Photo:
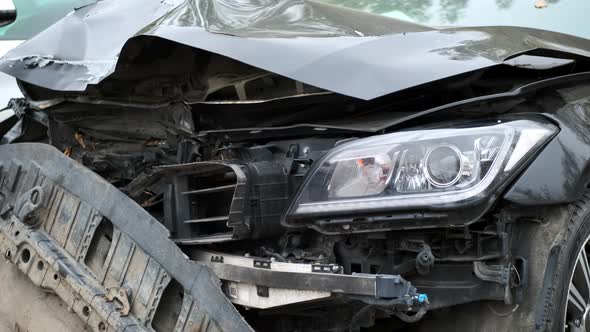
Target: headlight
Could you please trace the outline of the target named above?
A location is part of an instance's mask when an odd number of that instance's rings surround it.
[[[513,173],[526,156],[534,152],[557,131],[556,127],[547,123],[528,120],[499,121],[469,127],[434,129],[401,132],[361,139],[339,146],[326,155],[310,173],[289,212],[290,216],[348,214],[361,210],[365,212],[393,210],[404,210],[421,207],[442,208],[470,202],[487,197],[500,184]]]

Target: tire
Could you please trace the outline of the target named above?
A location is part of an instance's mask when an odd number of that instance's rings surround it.
[[[534,222],[516,222],[512,237],[512,255],[527,258],[529,275],[523,304],[515,305],[505,305],[497,301],[482,301],[436,311],[428,314],[423,322],[412,331],[515,331],[522,332],[529,331],[570,332],[585,331],[585,329],[565,328],[567,320],[571,320],[571,315],[566,315],[569,287],[580,251],[583,246],[590,255],[590,192],[587,192],[577,201],[567,206],[549,207],[541,209],[545,217],[542,223]],[[590,282],[579,291],[590,308]],[[573,278],[579,282],[580,269]],[[586,323],[586,327],[590,332],[590,324]]]
[[[554,270],[551,265],[553,260],[549,260],[545,273],[545,283],[539,309],[538,330],[557,331],[590,331],[590,316],[588,312],[590,308],[590,266],[588,262],[590,230],[590,193],[586,193],[581,199],[570,207],[566,228],[551,252],[552,256],[557,256]]]

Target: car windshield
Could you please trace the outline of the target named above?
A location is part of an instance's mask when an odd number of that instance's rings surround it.
[[[381,15],[434,27],[465,26],[517,26],[541,29],[565,33],[585,38],[590,38],[590,24],[580,24],[586,21],[590,8],[590,1],[586,0],[319,0],[323,2]]]

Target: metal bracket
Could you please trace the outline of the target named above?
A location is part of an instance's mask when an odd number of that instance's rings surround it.
[[[505,266],[499,265],[488,265],[484,262],[478,261],[474,261],[474,272],[477,277],[482,280],[486,281],[495,282],[499,284],[504,286],[504,304],[513,304],[513,298],[511,290],[510,280],[512,265]]]
[[[122,308],[118,308],[117,310],[121,316],[125,316],[129,315],[130,309],[129,295],[129,291],[125,288],[121,287],[122,288],[114,287],[108,289],[108,293],[105,296],[106,302],[114,302],[115,300],[122,305]]]
[[[254,259],[253,262],[253,266],[257,268],[271,269],[271,262],[266,260],[256,259]]]
[[[433,265],[434,265],[435,259],[434,255],[432,254],[430,246],[424,243],[422,246],[421,250],[417,255],[415,261],[415,265],[417,272],[421,275],[428,275]]]
[[[509,285],[510,270],[510,266],[494,265],[488,265],[484,262],[478,261],[473,262],[475,276],[476,275],[479,279],[486,281],[494,282],[498,283],[502,285]]]
[[[26,221],[31,219],[32,215],[39,209],[42,207],[44,200],[45,193],[43,187],[37,186],[26,192],[17,199],[15,203],[15,207],[14,212],[16,217],[20,220],[26,223]]]
[[[341,271],[342,270],[341,266],[333,264],[311,264],[312,272],[319,273],[337,273]]]
[[[236,303],[250,307],[259,308],[268,308],[274,305],[260,306],[260,298],[268,298],[272,301],[281,296],[275,294],[287,290],[307,300],[325,298],[332,296],[352,299],[361,301],[367,304],[383,306],[391,310],[399,310],[406,311],[428,306],[428,297],[424,294],[419,294],[416,288],[409,282],[399,275],[382,275],[355,273],[351,275],[343,274],[340,266],[333,264],[314,264],[277,262],[272,264],[264,259],[203,251],[194,251],[194,260],[206,263],[209,268],[219,279],[230,284],[228,297]],[[243,287],[248,289],[247,293],[251,294],[253,285],[258,297],[238,299],[238,287]],[[222,255],[224,263],[212,262]],[[298,302],[293,300],[290,304]]]
[[[261,297],[265,297],[268,298],[269,296],[269,287],[261,286],[256,286],[257,290],[257,295]]]
[[[211,262],[214,263],[223,263],[224,261],[224,257],[220,255],[216,256],[212,256],[211,258]]]
[[[526,258],[520,257],[515,258],[514,270],[518,279],[518,283],[515,285],[516,289],[515,294],[515,303],[524,303],[524,294],[528,286],[528,262]]]

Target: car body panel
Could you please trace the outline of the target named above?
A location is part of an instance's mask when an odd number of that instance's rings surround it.
[[[508,201],[525,206],[536,206],[548,204],[563,204],[575,201],[586,191],[590,181],[590,132],[587,125],[590,118],[590,99],[587,97],[574,100],[548,115],[558,122],[561,129],[559,133],[535,159],[506,193],[504,197]],[[588,92],[588,85],[583,85],[577,90]],[[574,88],[565,89],[564,93],[575,90]]]

